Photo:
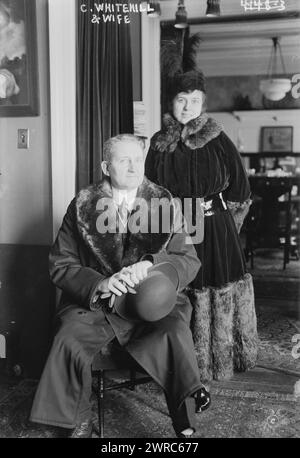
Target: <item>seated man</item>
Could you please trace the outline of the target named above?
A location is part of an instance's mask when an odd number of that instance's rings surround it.
[[[167,190],[149,181],[144,175],[144,150],[142,141],[133,135],[123,134],[110,139],[105,143],[102,167],[105,177],[101,182],[81,190],[69,206],[56,240],[50,254],[50,274],[55,285],[63,291],[57,317],[58,321],[57,332],[35,396],[30,419],[35,422],[69,428],[71,437],[87,437],[91,432],[91,364],[94,357],[101,348],[115,338],[140,365],[163,388],[175,431],[179,437],[191,435],[195,430],[195,411],[209,403],[209,396],[201,383],[189,324],[192,310],[189,300],[181,291],[194,279],[200,266],[191,240],[183,229],[183,218],[180,210]],[[179,281],[174,306],[171,311],[160,319],[131,320],[119,314],[113,307],[113,303],[136,288],[149,277],[148,273],[157,265],[166,262],[176,269]],[[161,198],[164,204],[169,203],[169,211],[163,212],[150,203]],[[170,224],[167,230],[157,220],[167,214]],[[123,213],[125,203],[127,203],[127,212]]]

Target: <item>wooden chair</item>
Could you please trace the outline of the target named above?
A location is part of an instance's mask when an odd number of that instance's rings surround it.
[[[126,388],[134,390],[135,386],[153,381],[153,379],[149,376],[137,377],[137,373],[145,374],[145,372],[125,350],[114,341],[114,342],[101,350],[94,358],[92,365],[92,376],[97,378],[97,388],[94,390],[97,396],[98,412],[98,435],[100,438],[104,438],[104,417],[105,395],[106,392],[117,389]],[[128,374],[127,379],[123,381],[109,384],[107,384],[107,373],[111,371],[116,371]]]

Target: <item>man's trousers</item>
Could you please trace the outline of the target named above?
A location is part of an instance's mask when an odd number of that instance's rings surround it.
[[[91,407],[90,400],[92,391],[92,384],[91,365],[94,357],[99,351],[117,337],[102,311],[93,312],[77,307],[66,311],[61,315],[58,331],[56,335],[35,396],[31,412],[30,421],[68,428],[74,428],[89,415]],[[176,400],[172,398],[172,393],[165,392],[167,403],[174,427],[177,432],[189,427],[196,429],[195,420],[195,402],[192,396],[187,397],[178,410]],[[202,386],[199,379],[198,389]]]

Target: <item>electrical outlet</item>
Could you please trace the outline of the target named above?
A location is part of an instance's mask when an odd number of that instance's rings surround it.
[[[18,129],[18,148],[24,149],[28,149],[29,147],[29,129]]]

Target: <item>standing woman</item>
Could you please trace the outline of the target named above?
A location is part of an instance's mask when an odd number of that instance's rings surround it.
[[[235,370],[243,371],[254,366],[256,361],[258,343],[252,277],[247,273],[239,233],[250,204],[250,187],[242,161],[237,150],[219,123],[205,113],[205,86],[203,74],[195,70],[179,72],[168,86],[169,112],[163,116],[163,128],[152,137],[146,161],[146,176],[152,181],[170,190],[174,197],[185,198],[203,198],[204,220],[204,242],[194,245],[202,265],[197,276],[187,291],[194,307],[194,315],[191,323],[200,372],[203,381],[230,378]]]

